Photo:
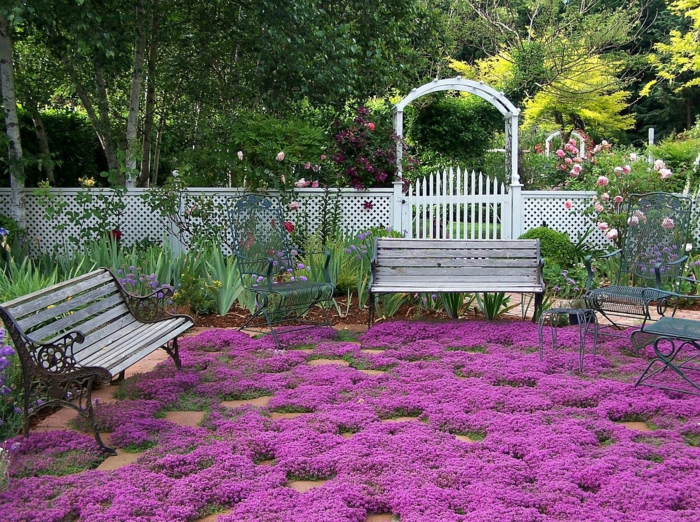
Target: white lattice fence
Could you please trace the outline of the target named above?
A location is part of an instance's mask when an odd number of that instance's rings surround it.
[[[587,208],[595,192],[581,191],[522,191],[523,231],[545,225],[555,230],[567,233],[574,242],[591,227],[595,229],[587,240],[598,247],[610,246],[610,242],[605,236],[603,232],[595,228],[595,222],[590,216],[583,215],[582,211]],[[570,199],[573,205],[570,210],[565,207],[565,202]]]
[[[42,197],[35,194],[33,190],[27,189],[24,193],[26,212],[26,230],[34,253],[52,251],[54,244],[64,244],[67,237],[79,237],[81,227],[71,224],[66,215],[67,211],[82,212],[76,195],[83,189],[53,189],[49,192],[55,199],[54,204],[66,203],[65,211],[50,221],[45,218],[45,207],[42,203]],[[374,226],[390,226],[392,222],[392,212],[391,205],[393,190],[389,188],[364,191],[342,191],[340,197],[340,229],[348,233],[355,233]],[[146,239],[158,241],[169,235],[170,225],[152,212],[142,197],[149,189],[131,189],[123,196],[126,207],[119,219],[119,228],[123,235],[122,242],[127,246]],[[291,221],[301,220],[303,215],[307,215],[310,231],[314,231],[321,221],[324,195],[324,189],[300,189],[297,194],[300,210],[287,212]],[[240,194],[240,189],[203,188],[189,190],[190,195],[212,198],[214,202],[223,204],[227,198]],[[0,213],[10,215],[10,189],[0,189]],[[333,188],[330,199],[331,205],[337,191]],[[97,224],[97,218],[91,218],[86,224]],[[111,190],[105,189],[104,194],[111,194]],[[63,230],[59,232],[59,226],[63,226]]]

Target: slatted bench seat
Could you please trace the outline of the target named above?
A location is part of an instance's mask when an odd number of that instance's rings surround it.
[[[99,383],[108,383],[116,376],[123,379],[125,370],[161,347],[172,357],[177,368],[181,368],[177,342],[177,337],[194,325],[190,316],[170,314],[167,310],[173,291],[166,288],[144,297],[134,296],[126,292],[113,273],[106,269],[100,269],[2,304],[0,308],[0,316],[17,351],[22,367],[24,391],[23,411],[24,415],[23,433],[28,434],[30,417],[41,409],[51,406],[69,406],[88,419],[94,431],[96,441],[106,452],[115,453],[102,443],[95,425],[91,395],[93,387]]]
[[[374,321],[374,295],[389,293],[428,293],[489,292],[534,293],[536,312],[541,308],[545,286],[542,273],[543,261],[540,255],[539,240],[455,240],[376,238],[371,266],[371,277],[369,291],[369,327]]]

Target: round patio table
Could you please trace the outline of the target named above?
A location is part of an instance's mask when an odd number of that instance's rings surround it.
[[[586,337],[592,327],[593,341],[593,354],[596,355],[598,328],[598,321],[594,310],[587,308],[552,308],[542,312],[539,320],[538,329],[539,348],[540,360],[543,360],[544,333],[545,324],[549,318],[549,327],[551,331],[552,341],[552,345],[556,350],[557,344],[557,331],[560,317],[565,315],[573,326],[575,320],[578,324],[579,336],[579,371],[583,372],[583,362],[585,350]]]

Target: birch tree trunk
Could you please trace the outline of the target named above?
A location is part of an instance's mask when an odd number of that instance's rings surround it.
[[[0,73],[2,100],[5,112],[5,123],[6,131],[9,141],[9,164],[11,179],[11,216],[22,228],[26,228],[25,211],[22,190],[24,186],[24,176],[23,159],[18,118],[14,80],[12,43],[9,30],[9,25],[5,15],[0,12]]]
[[[151,40],[149,49],[147,79],[145,117],[143,129],[142,152],[142,161],[137,186],[142,187],[147,185],[150,175],[151,137],[155,114],[156,95],[155,90],[155,78],[157,58],[158,42],[158,33],[159,17],[158,8],[159,0],[153,0],[153,14],[151,28]]]
[[[124,185],[124,178],[122,173],[120,172],[111,128],[109,110],[109,103],[103,70],[100,64],[95,63],[95,74],[97,97],[97,105],[99,113],[96,123],[100,132],[104,138],[104,149],[110,171],[117,173],[116,183],[120,185]]]
[[[143,69],[145,49],[145,34],[143,20],[145,16],[145,12],[142,1],[138,1],[136,12],[137,21],[136,26],[136,37],[134,51],[134,64],[130,91],[129,110],[127,121],[126,134],[127,147],[126,156],[126,164],[127,170],[126,187],[133,187],[135,184],[135,174],[137,163],[138,147],[139,145],[137,141],[139,108],[143,75]]]

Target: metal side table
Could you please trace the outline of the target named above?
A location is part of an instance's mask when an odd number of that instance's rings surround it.
[[[567,320],[572,319],[571,324],[577,319],[579,330],[579,371],[583,372],[583,362],[585,351],[586,336],[592,328],[593,340],[593,354],[596,355],[598,328],[598,321],[594,310],[586,308],[552,308],[542,312],[539,320],[538,331],[540,360],[543,360],[544,334],[545,323],[548,318],[551,332],[553,349],[557,347],[557,332],[560,316],[566,316]]]
[[[700,375],[700,366],[693,362],[700,354],[700,321],[696,320],[671,317],[664,317],[653,323],[647,323],[642,330],[637,331],[632,334],[632,344],[638,351],[649,345],[653,346],[655,355],[634,386],[642,385],[696,395],[700,395],[700,379],[692,380],[689,371]],[[670,370],[676,374],[692,388],[690,390],[666,386],[661,383],[649,383],[647,380],[666,371]],[[692,354],[683,360],[676,358],[686,346],[693,348]],[[652,371],[653,366],[657,367]]]

